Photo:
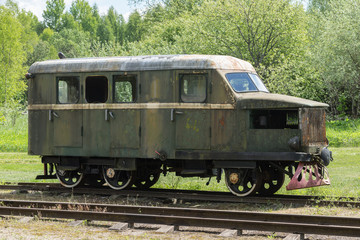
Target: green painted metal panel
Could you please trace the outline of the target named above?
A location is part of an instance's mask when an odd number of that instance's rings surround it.
[[[86,155],[95,156],[108,156],[110,148],[109,149],[110,135],[110,124],[108,118],[106,121],[106,109],[90,109],[88,110],[84,110],[83,116],[84,118],[83,124],[84,146],[84,151]]]
[[[247,151],[266,152],[270,152],[281,151],[285,152],[288,151],[292,151],[289,146],[288,142],[292,137],[300,135],[300,129],[248,129],[247,141],[248,143],[247,147]]]
[[[210,149],[211,136],[210,119],[210,110],[178,110],[175,112],[176,132],[176,149]]]
[[[83,142],[82,131],[82,121],[83,119],[82,110],[58,110],[54,111],[51,117],[53,122],[53,128],[54,136],[53,143],[55,147],[82,147]]]
[[[140,110],[110,110],[113,117],[109,116],[110,125],[111,133],[111,148],[131,148],[135,149],[139,148],[140,144]]]
[[[51,122],[49,120],[49,114],[47,110],[40,110],[36,111],[29,111],[29,121],[28,144],[28,150],[29,154],[40,155],[48,155],[53,154],[51,150],[53,146],[53,135]]]

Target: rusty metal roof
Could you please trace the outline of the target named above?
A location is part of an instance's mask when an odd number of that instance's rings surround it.
[[[142,56],[120,57],[85,58],[73,58],[43,61],[34,63],[29,69],[29,73],[59,73],[82,72],[92,72],[115,71],[135,71],[158,70],[185,69],[219,69],[255,72],[255,70],[250,63],[230,56],[212,55],[156,55],[152,56]]]

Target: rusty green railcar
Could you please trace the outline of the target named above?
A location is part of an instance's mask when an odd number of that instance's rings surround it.
[[[155,184],[161,173],[174,172],[181,177],[216,177],[218,182],[223,175],[228,188],[234,195],[245,196],[256,193],[267,195],[275,193],[283,184],[285,174],[293,178],[287,188],[292,189],[329,184],[325,166],[332,160],[331,153],[327,148],[325,124],[325,111],[327,104],[288,96],[269,93],[251,64],[239,59],[227,56],[185,55],[163,56],[109,57],[105,58],[62,59],[33,63],[27,75],[29,82],[28,100],[29,120],[29,141],[28,152],[32,155],[41,155],[45,173],[37,178],[51,178],[56,176],[65,187],[74,187],[82,183],[98,185],[106,182],[112,188],[121,190],[134,185],[139,188],[148,188]]]

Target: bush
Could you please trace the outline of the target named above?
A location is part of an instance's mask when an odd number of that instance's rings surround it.
[[[329,140],[330,144],[330,146],[337,147],[359,147],[360,145],[360,119],[350,119],[346,118],[345,120],[338,120],[328,121],[327,124],[327,136]]]

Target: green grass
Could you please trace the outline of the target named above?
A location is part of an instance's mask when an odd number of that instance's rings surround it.
[[[360,119],[350,119],[346,118],[345,120],[341,120],[329,121],[326,124],[327,138],[329,139],[330,145],[330,146],[337,147],[360,147]]]
[[[20,114],[14,126],[11,123],[7,122],[1,122],[0,120],[0,152],[27,152],[28,142],[28,126],[27,115]]]
[[[0,182],[4,183],[5,182],[25,182],[34,181],[36,176],[43,173],[43,166],[39,156],[30,156],[26,153],[21,152],[17,153],[5,152],[7,153],[0,153]]]

